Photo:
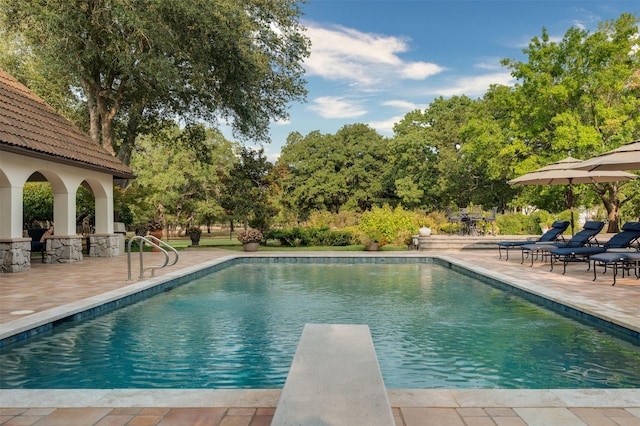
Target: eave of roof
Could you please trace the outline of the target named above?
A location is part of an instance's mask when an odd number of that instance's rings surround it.
[[[108,173],[118,178],[131,179],[136,177],[133,171],[126,165],[92,140],[68,120],[62,116],[0,67],[0,151],[14,152],[23,155]]]

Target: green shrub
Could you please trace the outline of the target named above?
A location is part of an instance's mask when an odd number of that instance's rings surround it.
[[[396,240],[399,234],[407,230],[413,233],[417,233],[418,227],[418,216],[415,212],[404,210],[401,205],[393,209],[387,204],[381,207],[373,207],[372,210],[362,213],[359,220],[358,227],[361,234],[361,242],[366,245],[369,241],[375,241],[381,246],[388,244]]]
[[[534,234],[538,232],[535,228],[539,229],[539,224],[536,224],[532,217],[532,216],[519,213],[505,213],[507,214],[497,216],[496,223],[497,227],[500,229],[500,233],[504,235],[521,235]]]
[[[544,210],[537,210],[530,215],[534,225],[534,233],[542,233],[542,228],[544,227],[549,228],[555,220],[551,213]]]
[[[328,230],[325,235],[325,243],[324,245],[337,247],[346,246],[350,245],[353,239],[353,233],[347,230]]]
[[[277,229],[268,231],[265,235],[266,240],[277,240],[281,246],[294,247],[321,246],[346,246],[351,244],[353,239],[353,233],[348,230],[331,230],[327,227],[313,228],[304,228],[297,227],[289,229]]]

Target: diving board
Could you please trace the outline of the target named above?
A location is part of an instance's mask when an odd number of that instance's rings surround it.
[[[393,426],[395,423],[380,371],[368,325],[306,324],[272,421],[271,426],[312,425],[352,426],[357,425],[380,426]]]

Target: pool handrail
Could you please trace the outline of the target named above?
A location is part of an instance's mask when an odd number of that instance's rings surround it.
[[[178,262],[179,256],[177,250],[169,244],[154,236],[150,235],[142,236],[136,235],[129,239],[127,250],[128,272],[128,281],[131,281],[131,248],[133,240],[139,240],[141,241],[139,253],[140,273],[138,279],[141,280],[144,278],[144,272],[149,269],[151,272],[151,277],[155,277],[155,269],[160,269],[169,266],[173,266]],[[161,251],[165,257],[164,263],[146,267],[145,269],[143,260],[144,248],[144,243],[147,243]],[[169,265],[169,253],[160,245],[165,246],[175,254],[175,260]]]

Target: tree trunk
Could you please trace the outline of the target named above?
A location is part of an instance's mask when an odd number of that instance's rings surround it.
[[[121,145],[118,151],[117,156],[124,164],[128,165],[130,164],[131,156],[137,136],[141,126],[143,112],[147,104],[146,99],[142,99],[137,101],[132,105],[127,114],[128,122],[127,121],[126,131]]]
[[[117,90],[113,91],[114,80],[102,82],[98,75],[95,81],[87,81],[85,84],[89,91],[87,98],[93,95],[95,103],[95,114],[90,126],[94,126],[95,115],[99,121],[99,131],[100,145],[115,157],[116,156],[115,145],[115,135],[113,123],[115,116],[119,111],[128,79],[123,77],[117,84]]]
[[[92,140],[95,144],[99,145],[101,144],[100,129],[100,119],[96,103],[95,93],[91,89],[91,85],[87,82],[83,80],[81,83],[87,100],[87,104],[89,113],[89,118],[90,124],[89,129],[89,133]]]
[[[613,210],[608,212],[608,223],[607,232],[610,233],[618,233],[619,231],[618,220],[619,212],[619,208],[616,206]]]
[[[594,191],[598,194],[604,205],[607,211],[607,215],[608,223],[606,233],[615,233],[619,232],[618,221],[618,217],[620,209],[620,202],[618,199],[618,186],[614,183],[608,183],[610,184],[596,185],[594,187]]]

